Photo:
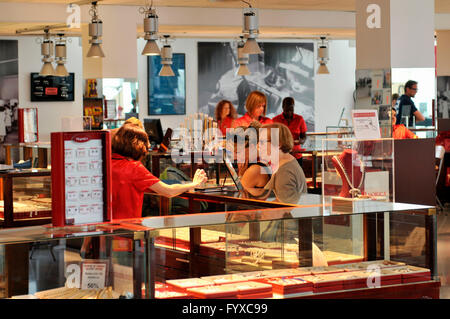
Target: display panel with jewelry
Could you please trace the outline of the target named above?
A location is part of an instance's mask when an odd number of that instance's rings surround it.
[[[364,179],[365,175],[365,167],[363,161],[359,159],[360,167],[353,165],[353,159],[356,158],[357,154],[354,150],[346,149],[338,156],[333,156],[332,161],[335,167],[337,172],[342,180],[342,188],[339,196],[349,198],[362,197]]]

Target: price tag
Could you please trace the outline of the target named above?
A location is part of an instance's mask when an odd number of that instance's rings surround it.
[[[105,287],[107,268],[107,264],[102,262],[82,262],[82,266],[81,289],[102,289]]]

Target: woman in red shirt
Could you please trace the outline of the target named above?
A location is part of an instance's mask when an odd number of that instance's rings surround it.
[[[391,118],[393,129],[392,133],[392,137],[395,139],[417,139],[418,137],[404,125],[402,124],[396,124],[396,117],[397,113],[395,108],[392,107],[392,113]]]
[[[232,128],[234,122],[236,118],[236,110],[230,101],[226,100],[221,100],[217,105],[215,111],[215,118],[218,124],[218,126],[224,137],[226,134],[226,129],[228,128]]]
[[[267,117],[265,117],[267,100],[266,96],[262,92],[258,91],[252,91],[247,97],[245,106],[247,111],[245,115],[241,117],[236,120],[233,127],[248,127],[252,121],[260,121],[261,125],[273,123],[271,119]]]
[[[133,218],[137,218],[141,217],[144,192],[153,192],[166,197],[172,197],[193,189],[207,180],[206,173],[202,170],[197,170],[192,182],[187,184],[177,184],[169,185],[161,181],[156,177],[150,173],[140,161],[148,152],[150,146],[146,132],[140,128],[129,124],[122,126],[113,137],[112,142],[112,193],[113,219]]]

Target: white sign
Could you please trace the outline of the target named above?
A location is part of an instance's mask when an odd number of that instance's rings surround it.
[[[82,264],[82,268],[81,289],[102,289],[105,287],[106,277],[107,263],[97,263],[95,262],[91,263],[85,262]]]
[[[65,151],[64,157],[65,163],[65,170],[66,219],[73,219],[75,224],[82,224],[99,222],[103,222],[103,173],[102,150],[102,141],[99,139],[93,139],[83,143],[78,143],[72,140],[65,140]]]
[[[376,171],[374,172],[366,172],[364,182],[364,194],[374,197],[378,200],[384,200],[389,201],[389,171]]]
[[[106,118],[109,119],[115,119],[117,116],[117,111],[116,100],[105,100],[106,110]]]
[[[366,12],[371,14],[367,17],[366,24],[369,29],[377,29],[381,28],[381,9],[379,5],[375,4],[369,4],[367,7]]]
[[[378,119],[378,113],[376,109],[371,110],[352,110],[352,114],[353,124],[355,136],[358,139],[374,139],[381,138],[381,136]]]

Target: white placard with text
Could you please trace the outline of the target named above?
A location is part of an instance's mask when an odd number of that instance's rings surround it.
[[[374,139],[381,138],[381,136],[378,119],[378,113],[376,109],[371,109],[367,110],[352,110],[352,115],[355,138],[359,139]]]

